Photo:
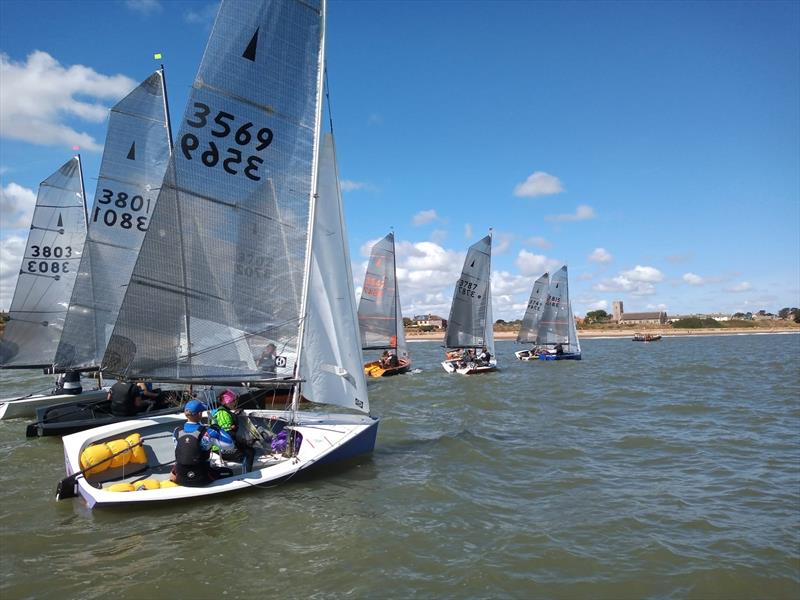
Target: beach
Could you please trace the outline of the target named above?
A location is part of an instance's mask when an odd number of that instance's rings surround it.
[[[745,328],[732,328],[674,329],[670,327],[658,328],[648,327],[639,328],[631,327],[607,329],[578,329],[578,336],[583,339],[592,338],[618,338],[633,337],[634,333],[641,332],[661,335],[665,337],[723,335],[746,335],[788,333],[800,333],[800,324],[791,323],[778,326],[765,326]],[[440,332],[433,332],[419,333],[406,330],[405,334],[407,341],[444,341],[444,329]],[[494,336],[496,340],[515,340],[517,336],[517,331],[502,331],[494,330]]]

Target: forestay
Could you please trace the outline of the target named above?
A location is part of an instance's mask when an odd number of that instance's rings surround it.
[[[256,380],[293,375],[298,346],[302,290],[307,247],[320,88],[322,40],[322,16],[318,2],[240,0],[222,4],[191,94],[172,158],[104,359],[104,369],[118,375],[166,380]],[[260,373],[256,363],[266,344],[274,342],[280,355],[276,371]]]
[[[534,283],[529,300],[516,341],[523,343],[537,343],[538,333],[542,314],[549,288],[549,277],[548,273],[543,273]]]
[[[105,146],[85,246],[55,362],[56,367],[86,368],[99,366],[114,325],[146,231],[149,227],[170,155],[171,148],[163,73],[157,70],[111,109]]]
[[[361,334],[362,349],[396,349],[399,357],[405,354],[406,350],[396,273],[394,233],[390,233],[373,245],[363,284],[358,310],[359,327]]]
[[[468,249],[461,275],[456,285],[445,337],[445,346],[450,348],[465,347],[481,347],[486,345],[493,354],[493,344],[490,281],[491,255],[491,236],[487,235]]]
[[[306,382],[303,386],[303,396],[314,402],[338,405],[370,413],[361,349],[352,273],[332,136],[325,135],[321,144],[317,183],[318,195],[316,202],[308,292],[308,305],[300,373]]]
[[[40,184],[22,264],[9,313],[10,319],[6,326],[0,349],[0,366],[9,368],[44,367],[52,364],[63,329],[68,303],[76,278],[86,236],[86,210],[80,160],[76,155]]]

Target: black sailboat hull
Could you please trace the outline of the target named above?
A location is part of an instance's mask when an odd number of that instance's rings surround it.
[[[181,405],[171,405],[167,407],[138,413],[131,416],[116,416],[111,413],[111,403],[108,399],[92,402],[79,401],[38,408],[36,421],[26,426],[26,437],[61,436],[91,428],[129,420],[138,419],[175,413],[181,410]]]

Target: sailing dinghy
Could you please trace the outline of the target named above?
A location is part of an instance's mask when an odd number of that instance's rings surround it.
[[[516,341],[519,343],[537,344],[540,323],[549,289],[549,274],[544,272],[534,283],[531,293]],[[538,358],[533,348],[514,352],[517,358],[524,361],[531,360]]]
[[[98,371],[100,366],[145,234],[149,226],[170,156],[172,146],[163,67],[153,73],[111,109],[96,193],[83,252],[77,271],[78,275],[72,294],[54,361],[54,370]],[[105,397],[92,401],[83,398],[39,408],[36,413],[36,422],[26,426],[27,435],[60,435],[134,417],[120,417],[112,414],[110,400]],[[182,403],[171,400],[184,398],[182,394],[165,394],[165,399],[146,416],[179,411]]]
[[[79,263],[83,254],[87,223],[84,188],[80,156],[74,156],[40,184],[21,267],[0,348],[0,369],[49,369],[52,365],[63,329],[69,299],[75,284]],[[100,399],[107,393],[102,390],[81,392],[80,376],[75,372],[63,389],[57,389],[50,393],[36,393],[25,396],[0,400],[0,419],[32,417],[38,407],[74,399],[76,390],[84,400]]]
[[[367,376],[376,378],[390,376],[408,372],[411,362],[405,341],[403,321],[398,289],[396,271],[394,234],[390,233],[373,245],[362,289],[358,310],[359,327],[361,334],[362,350],[384,350],[388,352],[382,359],[365,363],[364,370]]]
[[[324,54],[325,1],[224,0],[221,5],[180,129],[179,150],[173,155],[101,367],[118,377],[166,382],[262,387],[294,383],[290,410],[251,410],[244,412],[268,440],[257,451],[252,471],[228,463],[235,473],[203,487],[176,486],[169,479],[170,464],[174,462],[173,430],[186,422],[182,414],[116,423],[63,437],[67,476],[58,486],[57,499],[81,495],[90,507],[167,501],[232,492],[281,481],[303,472],[373,451],[379,421],[370,415],[351,272],[332,136],[320,140]],[[338,406],[342,412],[299,411],[300,395],[314,403]],[[270,344],[278,349],[278,357],[266,365],[258,359]],[[276,450],[268,438],[282,434],[294,442]],[[103,453],[102,446],[120,448],[119,439],[128,447]]]
[[[565,265],[551,276],[546,286],[544,280],[546,274],[536,280],[517,341],[535,344],[531,349],[515,352],[516,356],[521,360],[581,360],[581,350],[571,306],[569,299],[567,266]]]
[[[497,362],[495,356],[490,279],[491,261],[491,243],[492,239],[490,234],[471,246],[468,250],[460,277],[456,284],[445,337],[446,358],[441,364],[446,372],[467,375],[497,371]],[[484,349],[490,356],[488,362],[479,358]]]

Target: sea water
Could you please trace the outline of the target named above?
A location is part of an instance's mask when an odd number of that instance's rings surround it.
[[[800,598],[800,335],[745,335],[662,339],[654,343],[633,343],[628,339],[584,340],[582,362],[518,362],[511,341],[496,344],[500,372],[470,377],[446,374],[439,365],[443,349],[435,342],[410,343],[415,373],[369,382],[371,407],[381,421],[375,454],[355,464],[272,488],[165,506],[88,511],[78,499],[55,502],[54,490],[64,471],[60,439],[25,439],[25,421],[0,421],[0,598],[17,598],[616,598]],[[48,387],[49,379],[18,372],[2,373],[2,396]]]

